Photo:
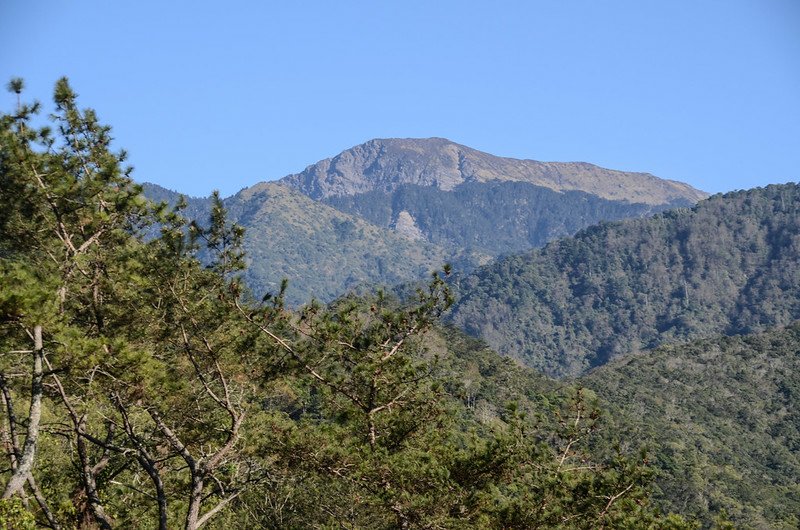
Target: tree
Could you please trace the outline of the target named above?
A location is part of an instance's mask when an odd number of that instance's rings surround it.
[[[120,165],[126,154],[109,152],[109,128],[99,125],[93,110],[80,111],[75,104],[75,95],[65,78],[56,83],[54,98],[57,112],[52,116],[57,126],[57,136],[47,127],[36,129],[30,123],[40,106],[18,103],[15,115],[2,117],[2,194],[11,203],[0,221],[4,255],[4,327],[8,344],[18,343],[27,336],[34,342],[31,393],[31,408],[25,445],[14,474],[6,485],[4,498],[19,493],[33,466],[41,416],[43,364],[50,369],[48,376],[63,390],[58,372],[51,369],[44,343],[60,345],[59,370],[87,369],[81,346],[92,348],[92,356],[112,354],[109,345],[102,340],[106,319],[104,301],[115,286],[107,278],[112,261],[120,257],[137,223],[147,214],[146,205]],[[94,493],[92,468],[87,452],[79,450],[85,491],[94,517],[104,526],[107,519]],[[84,444],[85,418],[81,417],[62,391],[63,404],[70,412],[76,442],[80,449]],[[9,87],[19,95],[23,83],[13,80]],[[99,338],[99,342],[85,341],[91,337]],[[75,340],[80,332],[86,339]]]
[[[231,461],[250,400],[240,392],[241,351],[232,348],[225,328],[237,314],[208,294],[223,291],[233,285],[226,276],[238,266],[226,231],[213,219],[210,231],[185,237],[176,215],[148,204],[121,165],[126,154],[110,152],[110,128],[99,125],[94,111],[79,109],[67,79],[60,79],[54,90],[56,135],[48,128],[34,129],[30,123],[39,106],[19,104],[16,114],[2,117],[2,193],[12,203],[0,218],[3,276],[3,342],[14,356],[32,354],[30,409],[25,447],[10,452],[14,472],[5,487],[5,498],[20,493],[26,481],[33,488],[32,471],[39,436],[44,377],[71,428],[65,442],[75,448],[75,488],[72,500],[80,524],[109,528],[114,524],[102,498],[109,480],[135,479],[134,462],[151,478],[156,494],[161,528],[167,527],[167,489],[160,466],[166,459],[183,458],[191,474],[185,527],[197,529],[239,493],[225,492],[216,472]],[[199,436],[195,422],[189,443],[180,441],[181,430],[172,421],[192,404],[172,401],[159,385],[165,380],[154,375],[157,371],[174,376],[178,384],[197,393],[186,397],[206,404],[203,419],[212,436]],[[197,237],[204,236],[209,252],[217,252],[214,266],[205,271],[193,254]],[[192,455],[192,447],[207,447],[215,442],[220,409],[229,420],[222,444],[209,454]],[[156,220],[167,226],[164,235],[149,244],[142,242],[142,229]],[[11,445],[16,448],[16,421],[10,399],[12,392],[5,386]],[[201,515],[200,504],[218,495],[221,500],[216,507]],[[159,442],[173,450],[165,455],[154,451]],[[213,478],[215,485],[210,497],[204,486]],[[18,346],[27,339],[34,344],[31,351]],[[148,425],[141,427],[141,413],[150,419]]]

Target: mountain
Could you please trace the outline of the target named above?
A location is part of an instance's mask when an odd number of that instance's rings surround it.
[[[800,524],[800,332],[800,323],[790,327],[747,336],[721,337],[662,347],[646,354],[628,356],[605,365],[581,379],[581,383],[594,390],[605,402],[604,406],[615,420],[616,426],[610,430],[617,439],[647,447],[658,472],[656,496],[665,511],[675,511],[700,519],[710,526],[714,515],[724,510],[739,528],[798,528]]]
[[[556,191],[583,191],[605,199],[657,205],[683,201],[693,203],[705,197],[704,193],[682,183],[661,179],[645,173],[631,173],[611,170],[585,163],[542,162],[499,157],[460,145],[443,138],[422,139],[375,139],[347,150],[332,158],[323,160],[307,168],[301,173],[284,177],[284,182],[317,200],[337,196],[347,196],[374,191],[391,192],[406,184],[437,188],[448,192],[467,182],[488,182],[493,181],[524,182]]]
[[[680,208],[648,218],[601,224],[533,251],[499,260],[457,280],[460,297],[451,315],[452,321],[473,335],[482,337],[502,354],[514,356],[540,371],[559,377],[577,375],[623,354],[654,348],[659,344],[705,337],[756,332],[800,319],[800,187],[795,183],[717,195],[691,208]]]
[[[294,307],[314,299],[328,301],[361,284],[378,284],[389,285],[424,277],[444,263],[451,255],[435,245],[410,239],[402,235],[375,226],[363,220],[314,201],[288,187],[275,183],[261,183],[246,189],[224,200],[230,219],[246,228],[244,245],[248,258],[248,267],[245,276],[248,285],[260,296],[268,292],[277,292],[283,279],[289,279],[286,301]],[[204,223],[209,215],[210,199],[189,198],[186,216]],[[144,192],[149,198],[174,204],[180,194],[147,184]]]
[[[648,174],[615,171],[584,163],[554,163],[496,157],[440,138],[424,139],[381,139],[369,141],[309,167],[301,173],[285,177],[282,181],[312,198],[381,226],[452,249],[470,249],[493,256],[527,250],[601,221],[646,216],[674,206],[688,206],[707,195],[684,184],[660,179]]]
[[[259,183],[224,200],[232,218],[246,229],[246,248],[252,260],[246,276],[251,288],[260,294],[277,289],[283,276],[290,280],[288,301],[296,306],[314,297],[326,303],[361,283],[390,284],[417,280],[448,261],[456,270],[469,271],[499,255],[527,250],[605,220],[647,216],[677,205],[690,205],[705,195],[685,184],[662,180],[647,174],[613,171],[582,163],[546,163],[496,157],[441,139],[373,140],[309,167],[303,173],[288,176],[276,183]],[[208,217],[209,198],[189,198],[185,216],[202,221]],[[179,195],[154,185],[145,185],[145,195],[154,200],[175,203]]]
[[[265,528],[307,527],[410,528],[697,528],[678,514],[662,515],[650,499],[651,464],[657,464],[661,505],[727,528],[724,511],[743,527],[798,528],[800,324],[753,335],[694,340],[699,334],[748,332],[798,317],[799,186],[787,185],[720,196],[646,220],[601,225],[522,257],[534,269],[503,276],[508,260],[455,283],[465,304],[490,291],[473,289],[484,281],[519,314],[568,329],[560,335],[602,361],[628,346],[691,339],[606,363],[578,381],[558,382],[493,352],[484,341],[437,322],[452,300],[445,281],[437,275],[407,303],[383,293],[346,296],[298,311],[252,300],[228,274],[231,254],[216,252],[236,230],[166,230],[162,239],[134,228],[158,220],[120,165],[125,156],[108,151],[108,128],[97,123],[94,112],[77,109],[74,93],[64,78],[57,83],[54,150],[40,149],[47,130],[31,128],[31,107],[20,105],[14,115],[0,114],[0,194],[9,202],[0,214],[0,380],[4,403],[4,445],[15,464],[3,470],[2,527],[158,527]],[[251,285],[296,275],[310,293],[326,297],[358,283],[421,275],[450,251],[428,243],[408,212],[394,232],[321,204],[285,185],[263,182],[224,200],[232,219],[248,227]],[[217,198],[187,200],[186,215],[202,221]],[[181,197],[160,187],[144,186],[150,197],[175,204]],[[223,258],[207,268],[195,257],[193,244]],[[472,314],[491,319],[502,305],[486,299]],[[597,395],[609,403],[610,415],[597,408]],[[638,447],[656,448],[649,458]]]

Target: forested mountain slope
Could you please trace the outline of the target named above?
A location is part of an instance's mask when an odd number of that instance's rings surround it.
[[[456,281],[460,298],[450,318],[472,335],[481,336],[503,354],[518,357],[531,366],[555,376],[576,375],[619,355],[652,348],[662,343],[723,334],[749,333],[800,319],[800,188],[794,183],[713,196],[691,209],[682,208],[659,214],[652,218],[600,224],[538,250],[502,259]]]
[[[648,447],[653,462],[659,470],[657,496],[665,508],[698,517],[708,523],[723,509],[740,528],[797,528],[800,524],[800,352],[800,324],[753,335],[706,339],[685,344],[664,346],[654,351],[613,361],[582,378],[581,382],[596,391],[615,420],[615,437]]]
[[[311,200],[298,192],[277,183],[262,183],[242,191],[224,201],[232,220],[246,228],[244,246],[248,256],[248,266],[245,275],[248,284],[258,296],[279,290],[282,279],[290,279],[286,295],[287,301],[296,307],[315,298],[326,302],[361,284],[391,284],[426,277],[433,270],[453,256],[442,249],[426,242],[413,240]],[[203,224],[207,223],[211,205],[210,199],[189,198],[184,215]],[[149,198],[174,204],[179,194],[148,184],[145,193]]]
[[[670,204],[653,205],[610,200],[580,191],[557,192],[546,187],[520,182],[495,180],[487,182],[465,182],[448,191],[437,187],[408,184],[400,185],[390,193],[383,191],[372,191],[355,195],[328,197],[324,202],[342,211],[361,216],[374,224],[410,234],[438,245],[453,249],[466,248],[495,256],[539,247],[556,238],[571,235],[581,229],[599,222],[645,216],[670,208]],[[689,202],[678,201],[684,206]]]

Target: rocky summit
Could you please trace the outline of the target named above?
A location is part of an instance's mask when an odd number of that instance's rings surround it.
[[[282,181],[314,199],[355,195],[373,191],[393,192],[403,185],[419,185],[449,191],[464,183],[499,181],[523,182],[557,191],[581,191],[609,200],[656,205],[686,201],[693,203],[708,195],[684,183],[659,178],[647,173],[617,171],[582,162],[543,162],[494,156],[453,142],[443,138],[422,139],[374,139],[310,166],[300,173],[285,177]]]

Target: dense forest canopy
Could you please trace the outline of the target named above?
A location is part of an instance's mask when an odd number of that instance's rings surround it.
[[[358,528],[616,528],[625,527],[692,528],[682,517],[662,515],[649,500],[650,471],[643,456],[603,444],[603,417],[584,390],[564,388],[556,392],[549,383],[495,356],[478,343],[437,327],[436,320],[453,300],[440,272],[405,305],[380,295],[344,298],[329,306],[311,304],[293,312],[284,306],[285,283],[263,299],[251,297],[242,279],[246,258],[242,247],[243,229],[229,222],[219,197],[214,196],[207,222],[187,222],[177,209],[146,201],[124,167],[125,153],[112,151],[110,129],[100,124],[94,111],[81,108],[66,78],[55,86],[52,127],[33,126],[40,105],[22,102],[22,81],[15,80],[8,86],[19,98],[15,110],[0,116],[0,335],[0,435],[5,450],[0,517],[13,528],[156,528],[335,527]]]
[[[666,508],[697,517],[710,524],[714,514],[723,511],[742,528],[797,528],[800,523],[800,406],[800,325],[758,334],[708,339],[663,346],[653,352],[625,357],[601,367],[581,379],[582,383],[596,392],[604,401],[616,425],[610,432],[620,439],[634,441],[650,448],[651,457],[658,471],[656,498]]]
[[[653,348],[662,343],[726,334],[754,333],[773,326],[788,325],[800,317],[800,185],[786,184],[713,196],[692,208],[681,208],[658,214],[651,218],[605,223],[583,230],[575,236],[551,243],[543,249],[502,259],[456,281],[461,295],[451,317],[454,322],[473,335],[482,337],[501,353],[517,357],[530,366],[555,376],[578,375],[621,355]]]

